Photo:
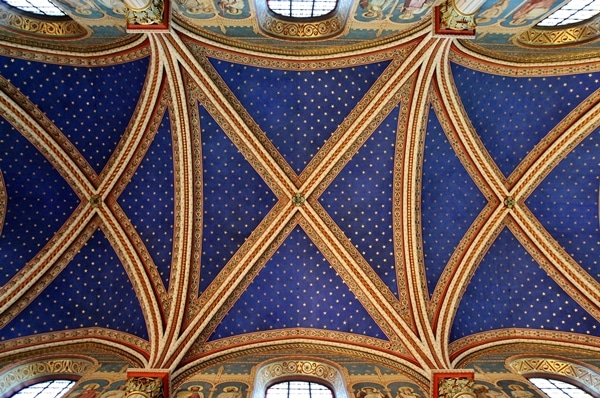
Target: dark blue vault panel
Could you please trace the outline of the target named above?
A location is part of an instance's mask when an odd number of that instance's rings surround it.
[[[312,328],[359,334],[382,339],[388,339],[362,305],[308,237],[304,231],[298,226],[286,239],[281,246],[240,297],[209,339],[214,340],[246,333],[287,328]]]
[[[236,64],[210,59],[214,66],[235,95],[296,173],[300,174],[313,157],[387,67],[387,62],[338,69],[303,71],[293,71],[269,69]]]
[[[386,285],[398,297],[393,237],[393,179],[399,106],[396,106],[338,175],[319,199],[323,206]]]
[[[446,136],[434,111],[430,108],[424,148],[422,179],[422,232],[424,261],[430,296],[433,292],[440,276],[459,243],[478,214],[486,205],[485,199],[457,157]]]
[[[0,168],[6,188],[6,212],[0,238],[0,286],[4,284],[35,256],[68,219],[80,202],[77,196],[68,184],[33,145],[2,118],[0,118]]]
[[[154,262],[161,276],[165,289],[168,289],[172,256],[173,233],[174,223],[174,188],[172,139],[169,116],[166,111],[156,135],[143,160],[118,200],[120,204],[143,241]]]
[[[94,169],[96,173],[100,172],[115,149],[131,118],[141,93],[148,67],[148,58],[121,64],[91,68],[85,67],[47,64],[10,58],[0,57],[0,73],[32,101],[62,132],[79,151]]]
[[[246,160],[206,110],[200,104],[199,108],[201,131],[203,166],[203,232],[200,279],[200,291],[203,292],[233,255],[240,247],[278,200],[265,182]]]
[[[600,127],[583,141],[557,165],[526,201],[529,208],[547,230],[568,253],[594,278],[600,283],[600,236],[599,213],[600,139]]]
[[[110,329],[128,333],[147,339],[147,330],[140,305],[127,274],[117,255],[101,231],[97,230],[70,263],[40,295],[14,319],[5,326],[0,334],[0,341],[41,333],[95,327]]]
[[[600,334],[600,325],[567,294],[561,288],[535,261],[506,227],[499,235],[481,262],[465,292],[456,314],[451,334],[451,341],[476,333],[506,328],[523,328],[553,330],[595,335]]]
[[[563,76],[535,77],[519,77],[495,75],[468,69],[452,63],[452,68],[456,86],[468,116],[486,148],[504,175],[508,177],[531,150],[544,137],[572,110],[599,87],[600,73]]]

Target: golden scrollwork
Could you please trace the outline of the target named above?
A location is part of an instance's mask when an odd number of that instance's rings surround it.
[[[313,361],[305,361],[299,360],[297,361],[284,361],[271,364],[263,369],[262,377],[269,379],[269,380],[283,376],[290,375],[301,375],[316,376],[322,379],[330,381],[335,380],[337,373],[336,369],[328,365]]]
[[[515,359],[509,362],[508,366],[516,372],[520,374],[535,373],[545,373],[565,376],[575,380],[591,388],[592,390],[600,392],[600,374],[592,370],[581,364],[557,358],[529,357]]]
[[[554,46],[567,45],[589,41],[600,37],[600,18],[595,18],[586,23],[569,26],[561,29],[556,27],[551,29],[545,28],[532,28],[522,33],[517,37],[516,42],[526,46]]]
[[[260,366],[256,374],[254,390],[264,392],[268,385],[280,379],[284,379],[290,377],[294,378],[299,377],[319,380],[322,381],[331,387],[335,396],[340,396],[345,389],[345,383],[341,373],[337,368],[330,364],[322,361],[314,360],[308,359],[290,359],[277,361],[266,363]],[[262,398],[259,392],[259,396],[255,395],[256,398]]]
[[[474,380],[466,378],[458,377],[453,377],[449,378],[444,378],[439,381],[439,385],[438,394],[439,398],[458,398],[475,397],[473,390]]]
[[[7,391],[16,386],[24,382],[41,376],[66,374],[75,375],[83,375],[92,370],[95,366],[93,362],[84,359],[74,358],[68,359],[52,359],[27,363],[14,367],[0,376],[0,395],[2,395]]]
[[[337,14],[333,17],[319,21],[308,22],[286,21],[271,16],[267,16],[262,20],[261,28],[265,31],[273,35],[286,38],[307,39],[326,38],[341,33],[345,22],[341,20]]]
[[[58,37],[66,39],[78,39],[87,35],[87,31],[83,27],[73,20],[69,18],[65,18],[49,20],[40,19],[25,14],[7,10],[4,6],[0,6],[0,25],[14,31],[18,31],[19,33],[31,36],[37,36],[42,35]]]

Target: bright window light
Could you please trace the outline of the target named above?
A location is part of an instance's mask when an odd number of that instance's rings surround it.
[[[51,380],[29,386],[19,391],[11,397],[14,398],[59,398],[65,395],[75,383],[75,381],[69,380]]]
[[[538,378],[530,378],[529,381],[533,384],[550,398],[593,398],[591,395],[574,385],[554,379]]]
[[[569,25],[584,21],[594,17],[600,13],[600,0],[571,0],[571,1],[551,14],[543,20],[538,23],[537,26],[551,27]]]
[[[66,15],[61,9],[56,6],[49,0],[2,0],[7,4],[23,11],[39,15],[52,16],[64,16]]]
[[[298,18],[307,18],[323,16],[334,10],[337,4],[337,0],[267,0],[267,4],[271,11],[283,16]]]
[[[303,381],[288,381],[276,384],[267,389],[266,394],[266,398],[333,398],[333,392],[327,387],[318,383]]]

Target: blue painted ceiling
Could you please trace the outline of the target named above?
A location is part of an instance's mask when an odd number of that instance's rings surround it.
[[[518,72],[510,66],[489,64],[425,33],[419,37],[427,51],[412,53],[409,41],[362,57],[304,60],[237,54],[208,47],[191,54],[150,34],[142,52],[125,61],[68,65],[68,55],[40,60],[31,55],[0,57],[0,177],[0,306],[0,349],[46,333],[68,341],[81,333],[116,333],[111,338],[127,347],[136,346],[151,361],[143,345],[186,347],[189,362],[201,358],[203,350],[298,336],[357,345],[392,353],[417,366],[411,343],[459,344],[469,337],[494,340],[494,332],[526,330],[563,332],[565,336],[600,338],[598,302],[592,303],[600,282],[598,196],[600,168],[600,120],[594,110],[599,101],[600,73],[596,67]],[[429,322],[431,337],[418,325]],[[446,351],[435,346],[429,354]]]

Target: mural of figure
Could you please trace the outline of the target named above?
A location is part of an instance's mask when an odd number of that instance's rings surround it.
[[[72,397],[83,398],[96,398],[99,394],[98,388],[100,388],[100,384],[96,383],[89,383],[84,385],[83,385],[82,389],[79,393],[75,393]]]
[[[202,392],[203,388],[203,386],[197,385],[192,385],[187,388],[188,389],[183,391],[179,391],[176,396],[176,398],[204,398],[204,393]]]
[[[505,11],[510,3],[510,0],[500,0],[494,4],[489,8],[481,12],[477,16],[477,23],[480,24],[489,22],[498,17]]]
[[[103,14],[98,12],[98,10],[92,9],[90,4],[83,0],[61,0],[61,4],[63,4],[72,9],[76,13],[85,16],[93,16],[93,14],[97,14],[98,16],[102,16]]]
[[[223,388],[223,392],[219,393],[217,397],[218,398],[240,398],[242,397],[242,393],[240,392],[238,387],[234,386],[228,386]]]
[[[500,398],[504,396],[504,395],[500,393],[495,391],[491,391],[489,387],[485,385],[479,384],[475,384],[473,387],[473,391],[475,394],[476,398]]]
[[[521,25],[525,23],[529,20],[537,18],[545,14],[556,1],[557,0],[529,0],[520,8],[514,13],[512,18],[511,25]]]
[[[379,389],[372,387],[364,387],[360,389],[360,390],[357,394],[357,398],[384,398],[384,396],[380,391]]]
[[[187,13],[195,15],[204,14],[212,14],[214,13],[213,9],[208,1],[209,0],[176,0],[176,3]]]
[[[399,387],[396,397],[397,398],[421,398],[423,397],[419,394],[414,392],[414,388],[406,386],[401,386],[403,387]]]
[[[127,394],[126,390],[126,386],[123,382],[118,388],[109,390],[105,392],[100,395],[100,398],[123,398]]]
[[[97,1],[115,14],[122,15],[126,14],[125,13],[125,8],[126,8],[123,1],[119,0],[99,0]]]
[[[241,14],[245,6],[244,0],[219,0],[217,4],[223,15],[225,14],[236,15]]]
[[[361,0],[360,5],[364,10],[363,16],[367,18],[376,18],[383,19],[383,11],[390,6],[391,2],[390,0]]]
[[[414,15],[420,13],[426,5],[430,3],[426,0],[406,0],[401,8],[401,13],[399,17],[401,19],[410,19],[414,18]]]
[[[511,394],[512,398],[532,398],[535,396],[532,392],[528,391],[525,390],[523,386],[516,384],[512,384],[508,386],[511,391]]]

